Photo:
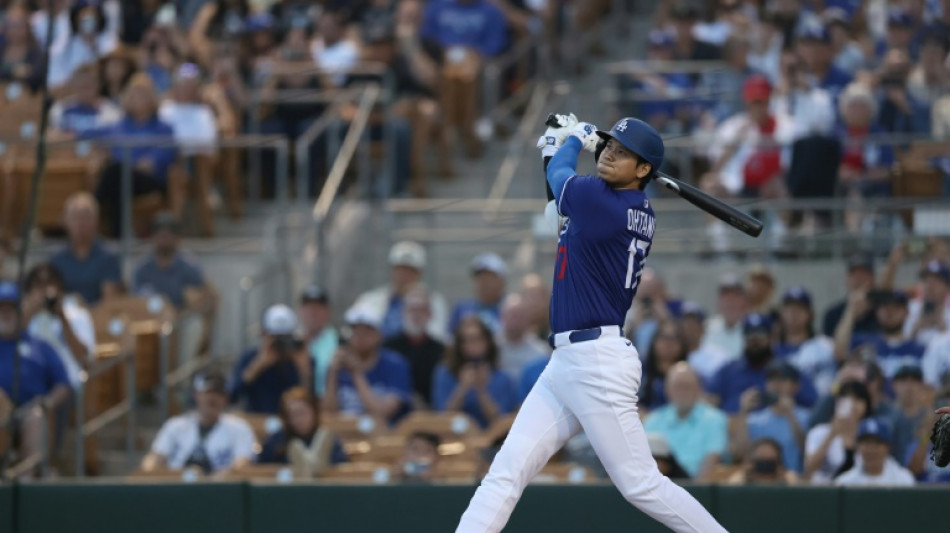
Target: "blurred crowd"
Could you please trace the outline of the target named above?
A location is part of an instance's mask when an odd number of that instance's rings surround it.
[[[696,177],[698,184],[719,197],[769,199],[839,197],[849,201],[848,226],[854,232],[861,227],[860,205],[864,199],[894,196],[945,196],[950,170],[946,153],[950,105],[950,5],[947,1],[909,0],[786,0],[764,1],[720,0],[705,2],[681,0],[661,3],[648,36],[647,61],[616,74],[622,115],[641,116],[670,137],[691,135],[684,157],[668,157],[671,171]],[[770,224],[774,231],[801,230],[809,234],[829,222],[827,213],[782,213]],[[725,225],[715,222],[708,227],[713,247],[727,248]]]
[[[779,293],[780,281],[761,264],[719,280],[715,309],[708,310],[671,291],[657,271],[646,270],[624,329],[640,353],[643,371],[639,391],[640,411],[654,456],[666,474],[676,479],[726,483],[903,485],[950,482],[950,471],[936,468],[929,458],[934,406],[950,405],[950,246],[935,239],[922,256],[907,260],[906,244],[899,244],[883,266],[864,254],[851,257],[843,272],[841,300],[824,309],[815,309],[808,288],[794,285]],[[321,287],[306,287],[295,306],[275,304],[262,316],[260,345],[248,351],[227,375],[211,375],[207,391],[196,385],[198,411],[168,421],[156,441],[149,461],[179,469],[210,453],[211,472],[232,467],[235,460],[302,464],[285,453],[294,442],[315,454],[318,471],[348,459],[337,441],[320,433],[320,417],[361,416],[395,428],[412,412],[463,413],[485,431],[516,412],[549,360],[546,283],[533,273],[512,284],[503,258],[491,253],[479,255],[471,263],[472,296],[449,306],[437,292],[425,286],[426,252],[417,242],[399,242],[390,251],[391,282],[367,292],[346,307],[339,329],[330,322],[335,308]],[[283,429],[270,437],[258,454],[251,453],[246,424],[241,439],[226,440],[217,421],[229,403],[245,412],[280,415]],[[606,475],[582,433],[572,439],[558,458]],[[919,266],[919,281],[906,287],[893,283],[898,267],[909,262]],[[196,446],[201,427],[211,426],[207,447]]]

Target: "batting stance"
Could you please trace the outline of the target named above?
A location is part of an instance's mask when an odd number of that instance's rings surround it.
[[[545,172],[560,216],[567,218],[559,237],[550,310],[553,357],[522,406],[503,445],[461,519],[457,533],[499,532],[505,526],[526,485],[570,438],[583,429],[614,484],[629,502],[676,532],[724,533],[725,529],[686,491],[659,473],[637,411],[637,391],[641,381],[641,366],[636,349],[622,336],[621,325],[634,296],[654,234],[656,217],[643,189],[663,162],[664,142],[652,127],[634,118],[624,118],[606,133],[585,122],[545,132],[557,149]],[[577,157],[582,148],[597,154],[597,176],[576,176]]]

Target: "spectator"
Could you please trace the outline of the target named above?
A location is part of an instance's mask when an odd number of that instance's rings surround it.
[[[853,467],[836,478],[835,484],[841,486],[911,486],[915,483],[913,474],[903,467],[890,456],[890,437],[887,426],[871,417],[862,421],[857,433],[857,450],[861,459],[861,463],[856,463]]]
[[[122,113],[118,106],[100,95],[100,79],[97,64],[89,64],[78,68],[70,83],[73,90],[73,96],[55,101],[50,111],[50,122],[52,127],[60,131],[78,134],[82,134],[100,128],[107,127],[121,120]]]
[[[884,291],[874,295],[876,301],[872,302],[881,332],[868,334],[853,334],[855,311],[863,307],[867,298],[863,293],[856,293],[850,298],[848,306],[835,334],[835,358],[841,360],[858,348],[866,347],[869,356],[879,364],[886,378],[890,379],[901,366],[908,365],[920,366],[926,346],[904,334],[903,326],[908,314],[907,308],[908,302],[906,294],[898,291]]]
[[[780,60],[784,46],[784,34],[778,19],[774,14],[766,12],[761,19],[750,36],[751,47],[748,57],[748,63],[753,69],[766,75],[772,83],[779,83]]]
[[[225,412],[228,396],[225,379],[220,373],[212,372],[196,377],[193,384],[195,410],[169,419],[163,424],[141,466],[142,470],[148,472],[165,469],[182,470],[193,466],[207,475],[216,474],[219,478],[226,472],[248,464],[252,461],[256,443],[252,428],[240,417]]]
[[[222,42],[235,42],[244,30],[245,21],[251,12],[249,0],[215,0],[205,2],[194,16],[193,22],[188,28],[188,42],[195,56],[201,65],[208,69],[214,62],[215,58],[215,44]]]
[[[939,334],[947,331],[950,324],[950,304],[947,299],[950,295],[950,267],[938,260],[930,260],[920,272],[921,285],[920,296],[908,302],[908,314],[903,326],[905,336],[916,340],[922,344],[926,345]]]
[[[849,75],[853,76],[868,63],[865,54],[858,42],[852,37],[851,16],[845,9],[837,6],[827,7],[822,14],[822,18],[828,30],[834,57],[834,66]]]
[[[463,318],[455,332],[454,345],[445,362],[436,368],[433,383],[433,404],[437,411],[460,411],[469,415],[485,428],[502,415],[512,412],[518,406],[513,380],[499,368],[498,347],[488,326],[476,315]]]
[[[101,95],[109,100],[114,104],[120,104],[124,93],[130,82],[138,70],[136,59],[128,50],[120,47],[102,58],[99,62],[99,70],[101,78]]]
[[[526,365],[541,359],[548,360],[551,350],[534,335],[530,328],[530,307],[520,294],[510,294],[504,300],[501,311],[501,331],[498,337],[499,353],[499,365],[513,380],[518,379]]]
[[[518,388],[519,402],[523,403],[529,393],[540,377],[550,360],[550,354],[536,359],[527,363],[522,370],[520,375]]]
[[[860,292],[866,293],[874,289],[875,283],[874,264],[873,255],[859,253],[848,258],[846,276],[844,282],[847,297],[827,309],[823,315],[822,326],[822,333],[828,337],[833,337],[846,309],[850,295]],[[866,305],[855,309],[854,333],[861,334],[876,332],[878,327],[873,307]]]
[[[875,362],[866,359],[859,353],[846,359],[839,370],[831,388],[832,392],[838,390],[843,383],[850,381],[857,381],[866,387],[870,396],[872,409],[871,416],[879,420],[883,420],[892,425],[896,424],[899,412],[890,401],[885,388],[885,381],[880,368]],[[813,408],[809,421],[809,426],[812,427],[818,424],[831,422],[834,416],[836,399],[832,394],[821,398],[817,405]]]
[[[743,84],[746,79],[755,73],[749,64],[750,43],[745,36],[734,35],[726,39],[722,47],[723,60],[727,63],[725,68],[705,71],[700,81],[699,88],[706,98],[711,98],[710,112],[716,123],[720,122],[743,111],[742,101],[735,97],[742,93]]]
[[[803,287],[797,286],[788,289],[783,298],[779,314],[778,341],[775,346],[775,351],[778,358],[787,360],[808,378],[814,385],[820,395],[829,394],[836,371],[833,342],[828,337],[814,333],[814,315],[810,293]]]
[[[440,341],[431,337],[426,328],[432,317],[429,292],[421,285],[414,288],[406,295],[404,309],[404,321],[402,331],[396,336],[386,340],[385,347],[403,355],[410,365],[412,376],[413,390],[425,406],[431,406],[433,401],[432,392],[432,385],[435,369],[445,356],[445,345]]]
[[[919,367],[911,366],[904,366],[899,369],[891,381],[898,411],[893,427],[893,437],[891,441],[891,448],[892,454],[898,461],[903,462],[907,456],[908,449],[914,442],[917,436],[927,431],[931,426],[925,427],[930,420],[931,405],[927,405],[925,398],[925,387],[923,381],[923,373]]]
[[[432,481],[437,473],[440,458],[438,450],[441,440],[437,434],[422,432],[415,432],[408,437],[404,454],[398,465],[398,478],[405,483],[427,483]]]
[[[763,265],[757,264],[752,266],[746,275],[746,279],[745,286],[749,311],[764,314],[774,318],[779,314],[774,304],[774,298],[776,281],[774,275]]]
[[[299,300],[298,313],[302,329],[302,337],[308,353],[313,360],[314,370],[314,392],[319,399],[324,396],[329,367],[339,347],[339,336],[337,331],[331,323],[332,313],[328,295],[320,286],[310,285],[301,292]]]
[[[671,16],[676,37],[676,60],[707,61],[720,59],[721,53],[720,49],[714,45],[696,38],[693,30],[699,21],[699,13],[693,3],[687,0],[681,0],[672,7]]]
[[[950,401],[947,396],[950,394],[950,390],[943,386],[939,391],[935,402],[925,406],[927,408],[928,414],[920,424],[919,429],[907,449],[905,455],[905,464],[920,483],[950,483],[950,466],[938,467],[932,459],[933,455],[933,446],[930,440],[934,424],[942,414],[950,414],[950,407],[941,407],[932,412],[933,407],[949,405]]]
[[[678,134],[688,131],[692,127],[689,108],[676,100],[686,96],[693,87],[693,81],[690,75],[680,72],[653,72],[646,69],[631,75],[633,79],[624,76],[619,79],[621,91],[631,89],[656,96],[657,100],[640,100],[633,109],[625,110],[624,114],[642,116],[645,121],[652,125],[661,133]],[[649,47],[646,59],[654,61],[674,61],[676,36],[672,31],[664,29],[653,29],[648,36]]]
[[[538,338],[547,341],[550,330],[549,318],[550,302],[550,291],[547,284],[536,273],[532,273],[525,276],[522,280],[520,293],[528,306],[532,309],[532,329],[536,334]]]
[[[29,18],[29,12],[22,6],[13,5],[6,9],[3,21],[3,39],[0,43],[0,82],[6,83],[15,82],[21,83],[34,92],[38,89],[42,82],[43,70],[43,52],[39,42],[35,40],[30,27]]]
[[[412,389],[410,366],[401,355],[381,347],[382,340],[380,316],[372,309],[355,306],[345,313],[344,321],[351,331],[348,344],[341,347],[329,368],[326,391],[323,401],[327,412],[351,415],[368,415],[391,424],[410,410]]]
[[[799,478],[795,471],[787,469],[782,458],[782,446],[774,440],[767,438],[761,438],[752,443],[750,452],[746,457],[740,470],[728,478],[727,484],[734,485],[795,485],[799,483]]]
[[[20,312],[20,293],[15,283],[10,281],[0,281],[0,394],[10,401],[15,410],[32,403],[35,407],[13,414],[20,431],[19,450],[20,457],[25,459],[43,451],[46,420],[43,411],[50,412],[66,402],[70,395],[68,376],[59,356],[53,347],[23,331],[25,325]],[[18,357],[20,362],[19,367],[20,377],[16,396],[13,392],[13,381],[15,361]]]
[[[48,263],[42,263],[33,267],[27,274],[24,283],[26,293],[21,306],[23,321],[30,337],[44,341],[55,349],[66,372],[70,385],[75,388],[81,383],[81,372],[95,356],[96,343],[94,325],[90,313],[76,301],[76,297],[66,297],[63,292],[63,277],[57,268]]]
[[[255,12],[250,14],[244,22],[243,33],[243,41],[245,46],[243,55],[249,72],[253,72],[256,76],[265,76],[269,74],[266,67],[272,60],[277,47],[277,22],[269,12]]]
[[[771,319],[765,315],[752,313],[746,316],[743,322],[743,330],[745,347],[741,357],[724,365],[717,373],[708,386],[708,391],[714,403],[727,413],[735,413],[739,411],[741,397],[751,389],[764,390],[766,383],[766,368],[775,358],[774,350],[771,344]],[[799,389],[795,397],[796,404],[806,407],[812,406],[817,398],[813,385],[808,380],[803,378]]]
[[[501,10],[488,0],[455,0],[447,2],[429,3],[426,7],[423,24],[421,29],[423,38],[430,39],[446,50],[448,60],[456,62],[459,54],[475,52],[484,58],[491,58],[500,54],[507,47],[507,24]]]
[[[908,79],[908,92],[913,100],[922,104],[927,108],[931,108],[938,99],[950,91],[950,67],[944,62],[950,52],[950,42],[946,33],[935,30],[931,30],[925,33],[924,38],[921,44],[919,61],[912,71]],[[931,122],[927,117],[927,123]]]
[[[636,299],[627,315],[628,320],[623,330],[631,332],[633,344],[641,353],[641,358],[651,345],[660,323],[671,319],[674,311],[678,310],[681,305],[680,301],[669,298],[665,282],[659,274],[652,267],[645,267],[642,271]]]
[[[147,33],[142,47],[141,62],[143,69],[152,80],[158,93],[164,94],[172,87],[172,79],[185,54],[183,52],[186,45],[183,41],[183,37],[174,27],[153,27]]]
[[[791,129],[787,140],[794,141],[813,136],[832,136],[836,121],[835,112],[831,96],[826,90],[812,85],[800,56],[791,48],[780,54],[780,75],[772,101],[773,110],[776,116],[784,117],[781,122],[788,125]]]
[[[311,44],[311,53],[314,61],[318,67],[327,71],[329,75],[327,79],[333,86],[340,87],[345,84],[347,74],[359,62],[360,50],[356,43],[345,38],[345,21],[342,13],[333,11],[325,11],[320,16],[317,27],[317,36]]]
[[[925,382],[930,386],[938,390],[950,385],[950,331],[936,336],[931,340],[926,349],[920,365],[924,375]]]
[[[670,479],[679,480],[688,480],[690,476],[679,463],[674,456],[668,441],[662,434],[656,433],[648,433],[647,437],[651,453],[661,473]]]
[[[701,346],[705,350],[711,350],[723,353],[729,361],[736,359],[743,352],[743,335],[742,322],[748,306],[746,293],[743,284],[737,276],[731,275],[725,275],[719,279],[717,306],[718,314],[710,318],[706,324]]]
[[[643,368],[643,375],[638,394],[639,398],[639,405],[641,409],[652,410],[666,405],[668,401],[665,389],[666,378],[669,372],[677,363],[685,361],[688,355],[685,338],[680,327],[674,321],[665,321],[660,324],[647,352]]]
[[[133,276],[132,289],[137,294],[145,296],[156,294],[167,299],[179,313],[178,331],[179,353],[182,359],[179,364],[193,361],[198,355],[202,342],[206,336],[206,318],[214,312],[217,299],[214,290],[206,280],[201,267],[194,258],[180,249],[180,230],[178,222],[170,213],[159,213],[152,222],[152,253],[137,266]]]
[[[711,172],[703,178],[703,187],[718,196],[765,197],[776,198],[782,194],[781,165],[781,149],[774,143],[781,142],[790,131],[791,125],[785,116],[772,113],[769,108],[773,88],[763,75],[753,75],[744,81],[741,92],[745,110],[728,118],[716,128],[708,154],[712,167]]]
[[[291,464],[295,480],[304,480],[319,476],[332,465],[347,462],[348,458],[338,438],[327,430],[320,427],[320,415],[319,402],[310,390],[303,387],[294,387],[285,391],[281,398],[280,416],[283,428],[268,437],[256,459],[257,463]]]
[[[747,443],[768,438],[781,446],[784,468],[789,471],[800,472],[802,467],[802,451],[808,419],[808,411],[795,405],[795,397],[799,390],[801,375],[797,369],[787,362],[779,360],[769,364],[764,392],[754,388],[749,389],[741,396],[739,413],[733,418],[730,428],[730,455],[734,458],[745,457],[749,451]]]
[[[687,359],[690,365],[699,375],[703,383],[707,383],[715,374],[718,369],[729,360],[725,353],[710,345],[702,345],[705,329],[706,313],[704,309],[694,302],[686,301],[681,305],[681,315],[679,322],[686,344],[688,355]]]
[[[152,223],[152,253],[138,265],[133,276],[133,292],[144,295],[155,294],[163,296],[180,311],[206,312],[213,304],[213,295],[201,267],[194,258],[180,249],[180,229],[178,221],[169,213],[158,213]]]
[[[248,412],[275,414],[279,413],[281,396],[289,389],[296,386],[310,387],[313,374],[313,361],[295,335],[298,325],[297,316],[291,308],[281,303],[269,307],[264,313],[262,323],[262,336],[260,346],[249,350],[244,354],[235,367],[230,385],[230,401],[234,404],[245,400],[244,410]]]
[[[901,7],[888,7],[886,17],[886,31],[883,39],[879,40],[876,44],[875,50],[877,58],[881,59],[889,50],[899,50],[915,58],[919,50],[919,41],[916,37],[918,27],[918,23],[910,13]]]
[[[79,0],[70,7],[68,35],[65,39],[57,38],[57,45],[50,49],[50,60],[47,82],[54,93],[61,91],[77,69],[85,64],[94,62],[115,50],[118,44],[117,35],[109,29],[104,7],[97,2],[89,0]]]
[[[193,153],[196,147],[208,148],[213,146],[218,137],[217,125],[212,108],[204,102],[201,93],[202,85],[201,72],[196,64],[186,63],[180,66],[175,74],[172,87],[171,98],[163,101],[160,106],[158,114],[161,121],[171,126],[177,143],[187,153]]]
[[[847,381],[840,386],[835,395],[835,403],[833,419],[830,423],[822,423],[809,430],[805,442],[804,478],[815,484],[828,484],[838,475],[849,468],[844,468],[849,454],[853,457],[860,420],[871,416],[872,408],[870,395],[867,388],[859,381]]]
[[[449,331],[456,331],[463,319],[470,315],[478,316],[494,333],[499,333],[501,329],[501,304],[505,294],[507,266],[501,257],[493,253],[486,253],[475,257],[470,266],[473,283],[474,297],[469,299],[463,299],[457,303],[452,313],[449,323]]]
[[[387,338],[400,334],[403,324],[404,296],[421,280],[426,263],[426,251],[420,244],[408,240],[394,244],[389,253],[389,263],[392,269],[389,284],[363,294],[357,300],[353,307],[368,308],[382,318],[381,332]],[[430,306],[432,316],[426,329],[430,336],[438,340],[445,340],[447,315],[444,299],[438,293],[430,293]]]
[[[680,362],[670,369],[666,378],[666,389],[669,400],[668,404],[650,413],[643,426],[647,434],[654,433],[662,435],[668,442],[674,457],[693,479],[704,479],[720,462],[722,456],[727,450],[727,416],[721,411],[700,401],[702,389],[698,376],[686,363]]]
[[[852,80],[851,76],[834,65],[835,55],[829,31],[820,21],[814,24],[805,24],[799,33],[796,47],[803,60],[811,79],[811,84],[827,91],[836,100],[838,95]]]
[[[879,123],[884,131],[890,133],[924,133],[930,131],[930,116],[928,103],[917,101],[908,90],[908,80],[912,66],[911,60],[906,51],[891,49],[886,54],[878,75],[880,81],[879,112]]]
[[[166,196],[169,171],[177,156],[176,148],[152,139],[148,145],[140,141],[136,145],[127,146],[123,143],[135,143],[135,137],[167,137],[170,142],[174,133],[172,127],[160,120],[158,116],[158,102],[150,79],[145,74],[137,74],[129,83],[123,94],[122,105],[124,116],[122,120],[112,125],[87,132],[81,138],[103,138],[112,143],[110,160],[102,171],[96,192],[97,198],[106,211],[106,221],[113,235],[119,235],[123,229],[121,225],[122,218],[120,206],[123,166],[126,162],[133,167],[131,171],[131,184],[133,197],[154,193]],[[123,209],[132,207],[124,205]]]
[[[67,200],[65,207],[65,224],[68,237],[67,245],[51,257],[50,262],[63,276],[64,290],[67,294],[79,294],[88,306],[96,305],[100,300],[117,294],[121,279],[121,269],[118,256],[103,245],[98,236],[99,206],[94,197],[88,193],[76,193]]]

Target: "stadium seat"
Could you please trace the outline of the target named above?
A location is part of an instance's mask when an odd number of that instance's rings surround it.
[[[97,330],[97,338],[104,338],[99,336],[100,327],[105,326],[106,339],[113,333],[110,329],[119,327],[118,323],[126,323],[136,357],[137,390],[142,391],[150,390],[162,381],[159,375],[160,361],[160,342],[159,337],[163,324],[167,322],[174,322],[176,313],[174,308],[163,296],[153,295],[147,297],[124,295],[102,300],[93,311],[93,317]],[[174,368],[177,351],[170,346],[169,353],[169,369]]]
[[[547,464],[532,482],[541,484],[548,483],[562,483],[579,484],[595,482],[598,480],[588,468],[574,463],[556,463],[552,462]]]
[[[392,474],[390,466],[384,463],[360,462],[358,463],[343,463],[335,466],[326,472],[320,479],[325,481],[336,482],[345,482],[368,483],[383,484],[387,483],[391,480]]]
[[[279,417],[274,415],[250,413],[235,411],[230,414],[232,414],[241,418],[249,424],[254,432],[256,440],[260,443],[265,442],[269,436],[275,433],[281,429],[282,423]]]
[[[893,180],[893,195],[908,197],[941,197],[944,193],[944,176],[932,165],[932,160],[937,157],[946,156],[950,151],[950,142],[944,141],[921,141],[913,144],[905,151],[899,154],[897,168]]]
[[[469,415],[462,413],[442,413],[417,411],[410,414],[399,424],[395,431],[400,435],[407,436],[417,432],[433,433],[439,436],[445,441],[452,439],[475,436],[481,433],[479,426]]]
[[[466,460],[446,460],[444,459],[440,461],[435,469],[434,478],[440,481],[462,483],[475,483],[477,474],[479,465],[476,461]]]
[[[140,482],[144,483],[165,482],[189,482],[200,481],[206,478],[200,471],[194,468],[182,470],[158,469],[148,472],[138,469],[124,479],[128,482]]]
[[[350,415],[321,413],[321,426],[337,435],[342,440],[346,442],[361,441],[370,439],[387,431],[386,425],[375,420],[369,416],[356,416]]]

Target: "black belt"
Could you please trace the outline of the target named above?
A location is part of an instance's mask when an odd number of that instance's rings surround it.
[[[602,328],[599,327],[572,331],[569,335],[569,340],[571,344],[590,341],[598,339],[602,336]],[[549,344],[552,349],[556,349],[555,342],[555,334],[553,333],[549,335],[548,340]]]

